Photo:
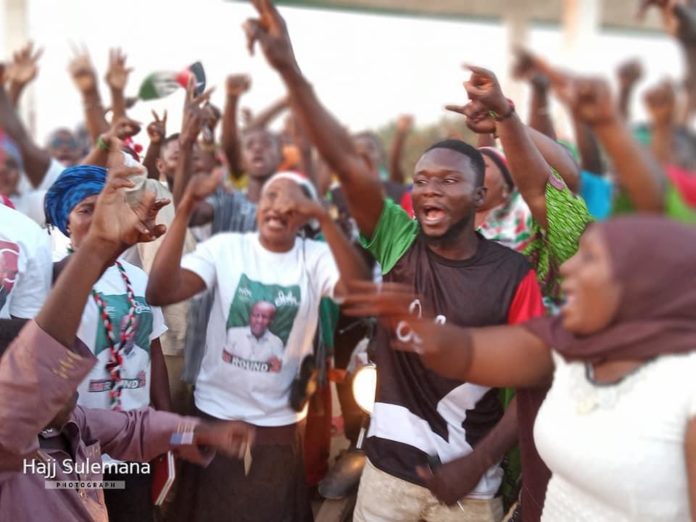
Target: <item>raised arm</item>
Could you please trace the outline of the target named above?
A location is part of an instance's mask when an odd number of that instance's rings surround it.
[[[589,125],[612,161],[613,169],[621,185],[639,212],[662,212],[664,204],[664,185],[665,175],[660,165],[651,153],[640,146],[634,139],[628,127],[618,113],[606,81],[599,79],[574,79],[569,90],[568,102],[580,121]]]
[[[69,71],[76,86],[81,95],[84,109],[86,127],[90,136],[92,143],[95,143],[99,136],[108,130],[108,124],[105,118],[105,113],[100,94],[98,89],[96,71],[93,65],[86,49],[79,50],[75,47],[74,52],[74,56],[69,65]]]
[[[546,70],[551,80],[553,89],[560,100],[569,107],[578,121],[589,126],[610,158],[619,182],[635,206],[637,211],[648,212],[662,212],[664,204],[664,172],[654,157],[634,140],[628,127],[621,117],[607,82],[601,79],[575,77],[553,68],[542,60],[535,58],[538,66]]]
[[[279,204],[279,211],[290,214],[295,213],[308,219],[314,219],[318,221],[323,235],[330,249],[339,271],[340,278],[334,290],[334,297],[340,298],[347,294],[349,286],[356,281],[366,280],[370,279],[370,271],[363,258],[344,233],[321,204],[306,197],[299,189],[288,199],[286,204]]]
[[[204,281],[197,274],[181,267],[181,262],[185,238],[191,216],[198,205],[214,192],[220,181],[220,176],[200,174],[190,180],[176,210],[175,218],[171,225],[167,234],[161,244],[153,262],[149,276],[146,297],[147,302],[156,306],[163,306],[183,301],[205,290],[206,286]]]
[[[526,128],[517,115],[511,102],[505,98],[494,74],[486,69],[471,66],[472,76],[464,85],[472,103],[478,103],[493,115],[498,136],[504,149],[509,168],[517,187],[530,209],[536,221],[543,227],[547,227],[546,210],[546,185],[551,173],[551,168],[535,145]]]
[[[109,50],[109,64],[105,79],[111,93],[113,120],[126,116],[126,107],[125,88],[127,84],[128,78],[133,69],[126,66],[126,55],[118,48]]]
[[[549,109],[549,81],[547,77],[537,71],[530,80],[531,93],[529,115],[529,127],[550,138],[554,143],[557,138],[555,130]]]
[[[527,126],[527,132],[532,141],[542,156],[549,166],[556,170],[572,192],[577,193],[580,187],[580,176],[579,167],[569,151],[562,145],[541,132]]]
[[[161,118],[153,109],[152,114],[154,119],[146,128],[149,139],[149,144],[142,164],[146,167],[148,174],[148,178],[159,180],[159,172],[157,168],[157,160],[159,159],[163,142],[166,137],[167,110],[165,110]]]
[[[4,131],[18,146],[21,154],[25,172],[32,185],[36,187],[40,185],[49,167],[51,160],[49,153],[46,150],[39,147],[30,136],[20,119],[8,96],[4,86],[2,66],[0,64],[0,126]]]
[[[604,174],[606,171],[599,146],[596,138],[590,127],[577,119],[571,113],[577,149],[580,157],[581,167],[584,171],[600,175]]]
[[[222,113],[219,108],[208,101],[202,106],[203,119],[201,133],[198,142],[198,151],[200,168],[204,171],[210,173],[215,168],[217,160],[216,155],[217,150],[216,137],[216,128],[222,117]]]
[[[684,50],[687,72],[684,82],[684,86],[686,90],[687,97],[687,101],[683,115],[680,118],[680,123],[685,124],[690,122],[696,109],[696,42],[692,42],[688,45],[685,45]]]
[[[696,418],[691,418],[688,423],[685,438],[685,453],[687,473],[688,483],[688,491],[690,507],[690,511],[692,520],[696,520]]]
[[[199,96],[195,96],[195,89],[194,80],[191,79],[187,87],[186,95],[183,112],[182,127],[179,139],[180,147],[179,157],[174,179],[174,186],[171,188],[175,206],[178,205],[191,178],[192,172],[192,167],[193,149],[202,130],[206,116],[202,106],[208,99],[212,91],[209,90]]]
[[[134,186],[127,176],[134,174],[134,169],[112,167],[105,187],[98,199],[90,228],[84,241],[60,275],[35,321],[29,323],[0,360],[0,469],[12,469],[22,457],[38,449],[36,436],[68,401],[96,361],[84,344],[76,342],[76,334],[86,302],[93,286],[105,270],[125,249],[139,241],[151,240],[165,232],[162,226],[153,226],[157,211],[165,202],[154,202],[154,195],[148,194],[133,208],[126,203],[124,189]]]
[[[620,114],[626,122],[630,120],[630,104],[633,93],[637,84],[643,76],[643,71],[641,61],[634,59],[623,63],[617,68],[617,74],[619,89],[619,93],[618,106]]]
[[[288,97],[284,96],[273,103],[258,113],[254,115],[246,125],[246,128],[250,129],[257,128],[265,128],[284,111],[289,108],[290,104]]]
[[[115,121],[106,133],[101,135],[86,157],[82,159],[80,163],[84,164],[102,166],[106,167],[109,160],[110,154],[113,148],[119,150],[122,145],[121,140],[137,135],[141,128],[139,123],[124,116]]]
[[[517,80],[526,82],[529,84],[531,92],[528,122],[529,127],[538,131],[555,141],[556,139],[556,134],[549,110],[549,91],[550,81],[547,75],[542,71],[536,68],[532,54],[524,48],[517,48],[515,51],[515,61],[512,70],[512,76]]]
[[[287,88],[294,113],[301,119],[304,128],[326,162],[339,177],[347,198],[350,212],[364,235],[371,236],[379,220],[384,202],[380,181],[371,176],[368,166],[356,152],[351,137],[344,127],[321,105],[312,87],[302,74],[296,61],[284,21],[270,0],[253,0],[261,16],[260,20],[250,20],[245,24],[250,50],[258,40],[269,63],[279,73]]]
[[[646,107],[650,116],[652,133],[651,138],[651,150],[656,159],[663,165],[673,164],[675,142],[674,137],[676,130],[676,94],[670,80],[666,80],[646,91],[644,98]]]
[[[402,163],[403,148],[406,140],[413,127],[414,117],[410,115],[400,115],[396,122],[395,133],[389,153],[389,166],[390,180],[400,184],[404,184],[406,179],[401,163]]]
[[[533,145],[541,155],[548,166],[556,170],[572,191],[577,191],[579,187],[579,173],[578,166],[568,151],[561,145],[540,132],[527,126],[523,127]],[[488,140],[498,132],[497,123],[490,114],[490,110],[477,100],[464,106],[446,105],[447,110],[463,114],[466,118],[467,127],[479,135],[478,146],[495,146],[495,141]],[[539,177],[535,179],[539,189],[543,188],[541,182],[545,184],[548,177]],[[522,171],[512,172],[516,184],[520,183],[514,176],[527,176],[526,172]],[[538,211],[535,218],[539,215]]]
[[[27,85],[33,81],[38,73],[38,61],[44,51],[41,49],[34,50],[33,43],[30,41],[27,45],[14,53],[12,62],[7,68],[6,75],[9,82],[8,91],[10,100],[13,106],[17,107],[21,95]]]
[[[251,83],[250,76],[239,74],[227,76],[226,83],[226,98],[223,115],[222,130],[222,142],[223,150],[229,166],[230,174],[236,179],[240,178],[243,174],[240,145],[238,123],[238,112],[239,100],[242,95],[249,90]]]
[[[686,70],[684,81],[687,99],[684,112],[679,119],[679,124],[687,124],[691,119],[696,111],[696,4],[689,2],[668,2],[663,7],[663,16],[667,30],[676,38],[684,53]]]

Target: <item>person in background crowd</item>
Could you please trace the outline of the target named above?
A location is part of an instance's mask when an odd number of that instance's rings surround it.
[[[49,239],[37,224],[19,212],[0,203],[0,319],[18,318],[31,319],[36,316],[45,300],[51,285],[52,258]]]
[[[62,171],[64,167],[59,161],[51,157],[49,152],[37,146],[21,122],[11,101],[4,83],[3,73],[4,69],[0,64],[0,127],[4,135],[0,137],[2,148],[0,179],[0,189],[2,194],[10,199],[16,209],[34,220],[40,225],[44,225],[43,204],[43,196],[48,188]]]

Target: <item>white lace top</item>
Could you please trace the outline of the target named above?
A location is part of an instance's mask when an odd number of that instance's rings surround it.
[[[644,365],[614,385],[592,384],[584,363],[568,363],[555,353],[556,368],[553,385],[539,413],[535,427],[535,440],[538,451],[553,475],[548,488],[541,522],[656,522],[686,522],[690,520],[684,441],[688,420],[696,417],[696,351],[685,355],[662,356]]]

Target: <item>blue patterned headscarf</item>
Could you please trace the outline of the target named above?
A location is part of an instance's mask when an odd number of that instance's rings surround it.
[[[67,227],[69,214],[79,203],[88,197],[99,194],[106,184],[107,170],[102,167],[90,165],[77,165],[65,169],[49,189],[45,197],[44,206],[47,224],[55,226],[66,236],[70,235]]]

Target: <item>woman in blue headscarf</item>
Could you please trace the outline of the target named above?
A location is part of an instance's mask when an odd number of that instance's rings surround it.
[[[79,404],[87,407],[129,410],[152,406],[159,410],[171,410],[166,368],[159,338],[166,330],[161,310],[148,305],[144,297],[147,284],[147,276],[143,270],[122,260],[115,260],[92,289],[92,297],[86,305],[78,333],[79,338],[97,356],[98,362],[79,388]],[[106,184],[106,168],[89,165],[79,165],[65,169],[46,194],[44,205],[47,223],[57,228],[71,240],[72,250],[78,250],[89,229],[97,197]],[[153,520],[149,475],[114,473],[105,473],[104,480],[125,480],[126,490],[105,490],[105,499],[110,521]],[[61,263],[70,262],[69,256]],[[116,465],[112,470],[121,471]]]

